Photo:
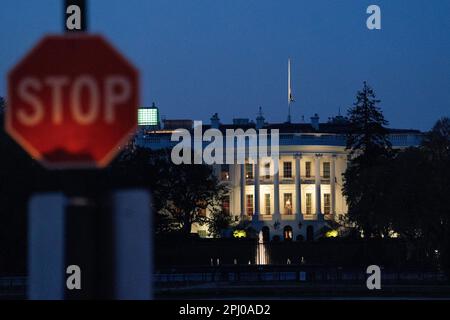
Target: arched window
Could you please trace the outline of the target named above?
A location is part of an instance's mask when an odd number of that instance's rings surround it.
[[[292,227],[288,226],[285,226],[283,230],[284,238],[284,240],[289,241],[293,239],[293,234]]]
[[[313,225],[312,227],[311,225],[307,227],[306,232],[306,240],[309,241],[313,241],[314,239],[314,230]]]

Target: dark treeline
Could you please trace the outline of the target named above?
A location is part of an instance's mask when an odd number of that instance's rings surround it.
[[[441,266],[449,270],[450,266],[450,119],[443,118],[436,122],[431,131],[425,134],[421,146],[399,150],[393,150],[387,138],[386,126],[387,122],[378,106],[379,101],[370,87],[365,82],[363,89],[358,92],[355,104],[349,111],[349,120],[352,126],[352,131],[349,135],[347,148],[352,156],[344,176],[345,180],[343,191],[349,205],[348,224],[365,237],[372,238],[400,237],[414,247],[416,253],[423,255],[425,259],[434,259],[440,261]]]

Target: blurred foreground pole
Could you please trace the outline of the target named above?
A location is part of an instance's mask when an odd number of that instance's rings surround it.
[[[66,196],[60,193],[36,194],[31,198],[29,212],[29,263],[28,299],[152,299],[152,243],[151,200],[148,192],[143,190],[122,190],[110,193],[100,198]],[[72,274],[66,274],[67,268],[72,265],[79,267],[81,271],[81,289],[69,289],[65,282]]]
[[[64,212],[67,200],[62,193],[53,193],[34,196],[29,203],[28,226],[28,299],[51,300],[58,300],[64,298],[65,269],[64,252],[64,236],[65,238],[64,225],[65,218]]]
[[[153,242],[151,204],[151,200],[148,192],[141,190],[122,190],[114,193],[111,200],[112,206],[113,228],[114,235],[113,244],[115,249],[113,254],[114,260],[115,272],[113,289],[115,299],[152,299],[153,265]]]
[[[151,203],[149,192],[142,190],[113,190],[108,183],[107,171],[67,170],[62,176],[60,189],[53,193],[35,194],[29,204],[28,298],[33,299],[152,299],[152,244]],[[64,0],[64,31],[69,32],[87,32],[87,16],[86,0]],[[135,103],[130,103],[130,112],[135,112]],[[136,76],[137,72],[130,67],[132,76]]]

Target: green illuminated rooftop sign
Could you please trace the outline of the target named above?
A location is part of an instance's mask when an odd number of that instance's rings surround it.
[[[159,121],[158,109],[156,108],[139,108],[138,111],[138,125],[143,126],[157,126],[159,122],[158,119]]]

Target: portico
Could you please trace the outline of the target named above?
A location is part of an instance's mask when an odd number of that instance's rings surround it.
[[[324,220],[324,216],[332,220],[336,214],[336,175],[336,162],[338,157],[337,153],[303,153],[297,152],[289,154],[283,153],[278,161],[270,160],[270,175],[267,174],[268,167],[267,162],[262,161],[252,164],[239,165],[240,179],[240,206],[241,216],[251,217],[253,221],[267,220],[278,221]]]

